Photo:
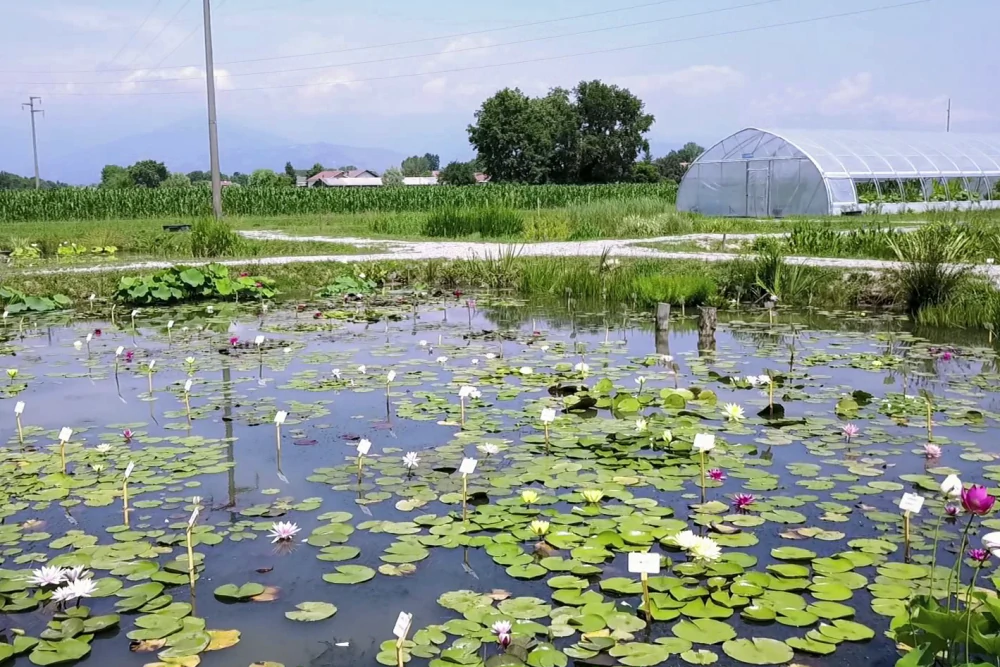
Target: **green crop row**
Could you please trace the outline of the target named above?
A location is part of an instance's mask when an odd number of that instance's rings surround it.
[[[226,214],[239,216],[377,212],[425,212],[445,208],[498,208],[521,209],[555,208],[600,201],[621,201],[641,197],[655,197],[674,202],[676,197],[676,184],[552,185],[489,185],[465,187],[436,186],[392,188],[362,188],[346,187],[317,189],[228,187],[223,191],[223,207]],[[78,188],[34,191],[0,191],[0,222],[112,219],[202,217],[211,214],[210,192],[207,188],[131,189]]]

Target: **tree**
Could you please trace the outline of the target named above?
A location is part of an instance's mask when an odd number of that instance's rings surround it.
[[[24,177],[8,172],[0,171],[0,190],[16,190],[35,189],[35,181],[33,177]],[[41,189],[53,189],[70,187],[67,183],[56,182],[40,179],[40,185]]]
[[[118,165],[113,165],[109,164],[102,169],[100,187],[116,189],[134,187],[134,183],[131,176],[126,168]]]
[[[655,119],[652,115],[644,113],[644,105],[642,101],[626,89],[595,80],[580,83],[575,90],[576,106],[581,120],[580,180],[589,183],[603,183],[629,180],[635,163],[640,153],[650,147],[644,136],[649,131]]]
[[[297,178],[297,174],[291,162],[289,160],[284,167],[284,173],[293,179],[293,182]]]
[[[655,165],[648,161],[642,161],[635,164],[632,171],[632,181],[639,183],[657,183],[661,181],[662,177],[659,171]]]
[[[436,171],[440,170],[440,157],[436,154],[426,153],[423,157],[427,162],[430,171]]]
[[[346,165],[344,166],[338,167],[337,169],[341,171],[353,171],[358,169],[355,165]]]
[[[188,179],[193,183],[204,182],[211,182],[211,173],[204,171],[192,171],[187,174]]]
[[[243,186],[249,186],[250,177],[246,174],[239,172],[234,172],[232,176],[229,180],[233,183]]]
[[[191,179],[186,175],[182,173],[172,173],[165,179],[163,181],[160,186],[162,188],[187,188],[192,187]]]
[[[461,162],[453,161],[441,170],[438,177],[439,184],[448,185],[461,186],[466,185],[475,185],[477,182],[475,166],[473,162]]]
[[[599,183],[631,180],[636,158],[649,147],[645,137],[654,122],[653,116],[645,113],[643,102],[625,89],[595,81],[584,81],[571,91],[555,87],[544,97],[530,98],[518,89],[505,89],[486,100],[476,114],[476,123],[468,127],[470,141],[477,151],[479,163],[493,180],[532,183]]]
[[[405,185],[404,180],[404,173],[400,169],[390,168],[385,171],[381,177],[382,185],[388,187],[401,187]]]
[[[151,160],[143,160],[135,163],[128,168],[128,173],[136,187],[156,188],[168,177],[168,171],[164,163]]]
[[[401,171],[403,176],[410,177],[417,177],[430,176],[432,171],[431,163],[426,156],[412,156],[403,160],[401,164]]]
[[[307,178],[310,178],[321,172],[325,170],[324,166],[320,163],[315,163],[312,168],[308,170],[307,174]]]
[[[665,156],[654,161],[663,178],[680,183],[690,164],[706,150],[695,142],[689,142],[678,150],[672,150]]]
[[[279,187],[283,185],[282,177],[270,169],[256,169],[249,177],[247,185],[250,187]]]

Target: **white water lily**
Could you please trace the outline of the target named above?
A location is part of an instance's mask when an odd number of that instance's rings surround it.
[[[536,491],[530,489],[526,489],[521,492],[521,498],[524,503],[528,505],[537,502],[540,497]]]
[[[104,471],[106,465],[102,464],[97,463],[99,464],[91,464],[91,467],[94,472],[99,474]]]
[[[556,413],[554,409],[550,408],[543,408],[540,417],[540,421],[545,424],[549,424],[553,423],[556,417]]]
[[[194,365],[196,361],[194,357],[190,356],[185,358],[185,364],[189,365]]]
[[[721,557],[721,547],[716,541],[708,537],[697,537],[696,542],[687,549],[689,553],[696,562],[713,562],[717,560]]]
[[[68,582],[62,587],[53,593],[53,599],[57,599],[60,601],[71,601],[69,600],[91,597],[96,590],[96,584],[91,578],[79,578]]]
[[[63,568],[54,566],[42,566],[44,567],[32,571],[32,576],[27,580],[31,585],[38,586],[54,586],[59,584],[64,580],[65,574]]]
[[[982,542],[985,548],[991,552],[994,556],[998,556],[1000,553],[1000,532],[992,532],[982,536]]]
[[[73,347],[78,351],[82,349],[83,345],[83,341],[78,340],[73,343]]]
[[[715,435],[706,433],[700,433],[695,436],[693,444],[693,450],[702,453],[706,453],[714,449],[716,445],[715,440]]]
[[[745,413],[742,407],[733,403],[726,403],[723,408],[723,410],[729,421],[739,422],[745,418]]]
[[[499,453],[499,448],[497,445],[490,443],[477,446],[477,449],[482,453],[487,456],[495,455]]]
[[[459,396],[461,399],[472,398],[476,397],[477,394],[479,394],[479,390],[475,387],[471,385],[462,385],[459,390]]]
[[[548,345],[543,345],[539,348],[542,352],[546,352],[550,349]]]
[[[420,347],[427,347],[428,345],[428,341],[426,340],[420,340],[418,344],[419,344]]]
[[[941,492],[948,497],[957,498],[961,495],[963,488],[962,482],[958,476],[954,474],[950,474],[945,479],[940,486]]]
[[[265,339],[266,338],[262,335],[257,335],[254,340],[254,342],[255,346],[259,347],[264,343]]]
[[[367,373],[367,369],[366,365],[360,365],[357,367],[357,371],[361,374],[365,374]]]
[[[647,379],[643,376],[639,376],[635,378],[635,383],[641,388],[643,387]]]
[[[64,568],[64,581],[76,581],[86,577],[88,578],[92,576],[92,573],[86,571],[85,566],[80,565],[70,568]]]
[[[662,435],[662,439],[666,442],[669,443],[673,441],[673,435],[671,429],[665,429]]]
[[[491,360],[496,358],[496,354],[494,353],[488,353],[485,355],[487,359]]]
[[[96,447],[96,451],[103,454],[108,452],[112,450],[112,445],[106,443],[102,443]]]
[[[661,363],[666,364],[673,362],[673,356],[668,354],[664,354],[660,356],[660,359]]]
[[[301,530],[294,522],[277,522],[273,523],[268,536],[273,538],[271,544],[281,541],[290,541]]]
[[[589,365],[583,362],[581,362],[576,364],[574,368],[576,372],[586,375],[590,369]]]
[[[210,314],[213,313],[214,313],[214,306],[209,305],[209,306],[206,307],[206,312]]]
[[[478,358],[474,358],[472,359],[471,360],[471,364],[475,366],[479,364],[480,363]]]
[[[420,459],[416,452],[408,452],[403,458],[403,465],[409,470],[415,469],[419,465]]]
[[[436,363],[443,365],[448,361],[448,357],[446,356],[440,356],[436,359]]]
[[[748,384],[752,387],[756,387],[760,383],[758,376],[754,375],[749,375],[744,378],[744,382]]]
[[[636,420],[635,425],[636,431],[641,432],[646,431],[648,423],[645,419],[640,418]]]
[[[338,380],[342,379],[341,378],[341,370],[338,368],[333,368],[331,372],[334,377]]]
[[[757,377],[758,383],[762,385],[771,385],[771,376],[762,374]]]
[[[524,366],[519,369],[519,373],[523,375],[530,375],[534,372],[532,368],[527,366]]]
[[[503,620],[499,620],[494,622],[491,627],[491,630],[494,634],[499,635],[510,634],[512,630],[512,625],[510,621]]]
[[[699,538],[696,534],[689,530],[679,532],[670,538],[668,540],[678,547],[685,550],[689,549],[696,543]]]

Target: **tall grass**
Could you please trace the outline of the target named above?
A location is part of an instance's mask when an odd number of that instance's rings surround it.
[[[899,298],[911,315],[915,315],[927,307],[943,304],[963,287],[969,276],[969,267],[958,264],[966,257],[969,239],[963,232],[952,236],[946,228],[924,230],[920,233],[909,234],[890,240],[890,245],[902,266],[890,273]]]
[[[459,238],[477,235],[483,238],[516,238],[522,236],[524,229],[524,217],[519,211],[500,208],[462,209],[450,207],[430,214],[424,223],[422,231],[425,236],[434,237]]]
[[[197,220],[193,223],[190,236],[191,256],[198,258],[214,258],[236,256],[240,254],[244,245],[243,239],[237,234],[227,222],[210,217],[206,217]]]

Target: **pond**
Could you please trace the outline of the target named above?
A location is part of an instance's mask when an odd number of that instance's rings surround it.
[[[885,632],[913,594],[944,588],[966,523],[965,515],[946,518],[940,486],[950,473],[987,486],[1000,472],[992,431],[998,419],[998,357],[985,338],[957,331],[917,337],[898,319],[845,314],[724,313],[714,339],[701,338],[688,317],[657,334],[645,313],[605,314],[481,298],[477,304],[452,301],[412,305],[402,296],[399,305],[318,313],[221,305],[119,314],[114,321],[77,316],[6,322],[1,331],[3,457],[0,593],[5,631],[0,656],[21,664],[388,665],[533,665],[778,664],[895,664],[897,651]],[[42,566],[83,567],[85,597],[57,602],[52,594],[71,585],[30,580]],[[925,497],[904,542],[903,493]],[[648,614],[643,579],[628,552],[662,555],[648,563]],[[403,611],[413,614],[398,656],[393,629]],[[512,623],[509,651],[502,658],[494,623]],[[973,530],[1000,529],[1000,521],[986,517]],[[693,445],[707,443],[716,437],[703,462]],[[985,584],[994,566],[987,560],[979,577]]]

